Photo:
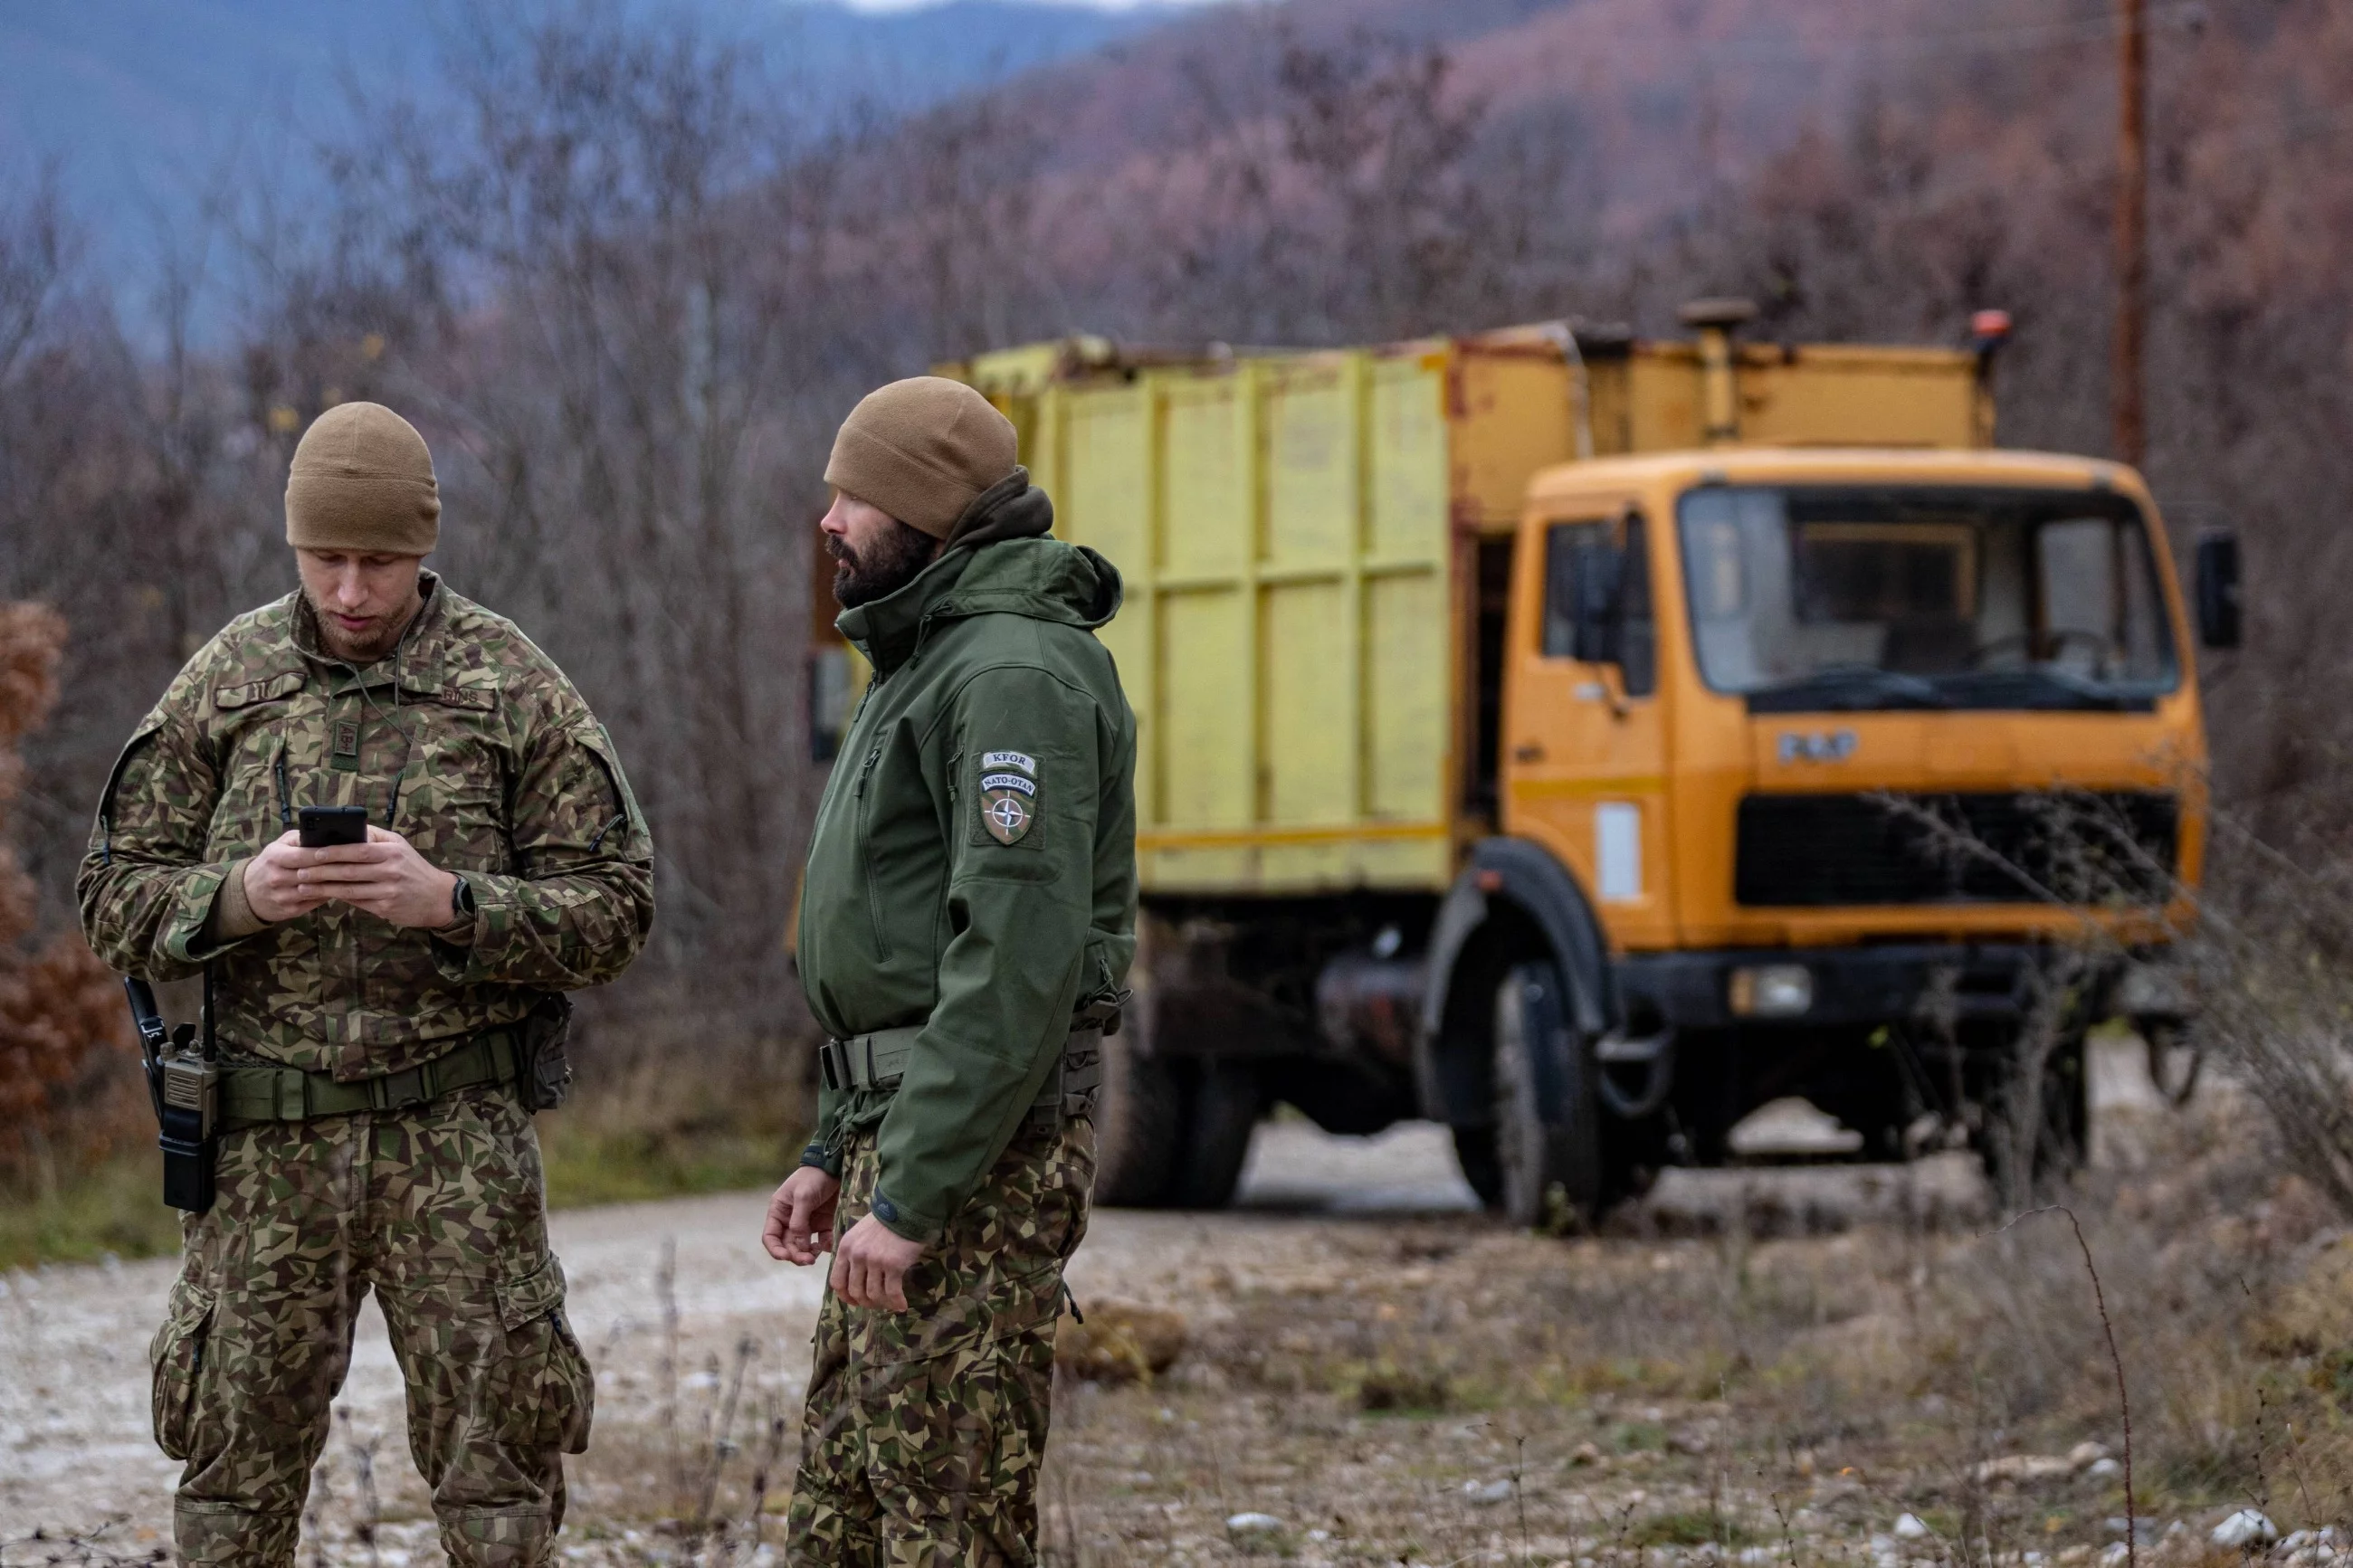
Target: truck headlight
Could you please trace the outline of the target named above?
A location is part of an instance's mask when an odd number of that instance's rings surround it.
[[[1729,1010],[1738,1017],[1791,1017],[1809,1012],[1813,1001],[1813,980],[1810,971],[1802,964],[1774,964],[1734,969],[1729,976]]]

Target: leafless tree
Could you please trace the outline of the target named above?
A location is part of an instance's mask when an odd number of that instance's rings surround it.
[[[2099,27],[2038,29],[2017,0],[1893,5],[1830,63],[1773,63],[1809,36],[1739,0],[1610,14],[1668,45],[1641,68],[1514,77],[1438,22],[1383,37],[1327,17],[1235,8],[1190,22],[1161,53],[983,91],[919,114],[839,115],[759,58],[669,23],[591,5],[459,9],[445,44],[446,86],[428,105],[355,100],[355,126],[320,147],[326,191],[297,200],[225,181],[204,233],[174,237],[143,289],[96,273],[52,181],[33,177],[0,204],[0,598],[46,599],[75,626],[54,721],[29,740],[17,826],[45,923],[55,925],[112,751],[198,638],[291,582],[275,539],[287,458],[306,422],[334,401],[379,397],[417,418],[442,465],[451,584],[514,616],[571,670],[616,733],[661,844],[659,949],[619,997],[693,994],[691,1032],[757,1034],[791,991],[777,952],[818,780],[806,739],[810,534],[830,430],[856,395],[937,358],[1076,329],[1190,341],[1350,342],[1581,313],[1670,331],[1672,306],[1701,291],[1755,294],[1774,336],[1959,340],[1972,308],[2007,306],[2020,329],[1998,372],[2006,441],[2093,451],[2105,440],[2107,152]],[[2353,668],[2333,585],[2353,562],[2337,514],[2353,484],[2342,259],[2353,247],[2339,104],[2353,99],[2353,13],[2313,0],[2225,7],[2156,39],[2151,474],[2178,529],[2233,520],[2248,539],[2250,646],[2213,664],[2217,792],[2265,843],[2341,847],[2353,828],[2336,784],[2353,739],[2339,694]],[[1157,70],[1158,105],[1133,133],[1083,95],[1129,88]],[[1073,146],[1078,122],[1116,144]]]

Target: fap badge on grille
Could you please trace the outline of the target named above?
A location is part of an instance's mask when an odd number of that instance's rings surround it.
[[[1012,845],[1026,836],[1035,822],[1037,784],[1033,779],[1019,773],[987,773],[981,778],[980,807],[984,828],[1001,844]]]

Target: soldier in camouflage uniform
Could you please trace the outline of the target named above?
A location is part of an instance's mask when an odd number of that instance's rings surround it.
[[[453,1563],[524,1568],[547,1561],[563,1507],[562,1454],[586,1447],[594,1380],[564,1314],[564,1278],[547,1240],[538,1145],[517,1087],[527,1029],[569,990],[612,979],[640,950],[651,922],[651,843],[607,734],[564,674],[511,623],[462,598],[419,565],[438,539],[438,494],[425,442],[391,410],[353,403],[322,414],[297,447],[286,502],[303,589],[233,622],[191,659],[132,738],[110,778],[79,884],[84,927],[94,948],[121,971],[161,981],[209,973],[223,1066],[216,1204],[185,1222],[184,1265],[152,1348],[155,1438],[185,1466],[175,1505],[175,1540],[189,1563],[290,1564],[310,1474],[323,1445],[363,1294],[375,1290],[406,1381],[410,1440]],[[306,805],[364,805],[369,843],[304,850],[291,823]]]
[[[977,393],[955,382],[922,377],[870,395],[843,426],[826,474],[839,493],[822,525],[836,560],[841,628],[872,660],[874,678],[819,805],[796,947],[804,986],[828,1040],[818,1133],[771,1205],[765,1241],[773,1256],[805,1264],[836,1252],[818,1328],[786,1556],[796,1564],[1029,1564],[1037,1562],[1037,1480],[1045,1446],[1063,1265],[1084,1234],[1093,1161],[1092,1101],[1104,1019],[1113,1015],[1134,946],[1134,725],[1110,657],[1092,634],[1119,606],[1119,574],[1099,554],[1048,538],[1052,507],[1016,464],[1016,432]]]

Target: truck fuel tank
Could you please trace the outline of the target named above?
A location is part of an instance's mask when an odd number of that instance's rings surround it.
[[[1404,1068],[1411,1068],[1420,1025],[1427,971],[1420,956],[1386,956],[1361,951],[1344,953],[1328,961],[1317,974],[1315,994],[1319,1032],[1328,1050],[1345,1055],[1357,1055]]]

